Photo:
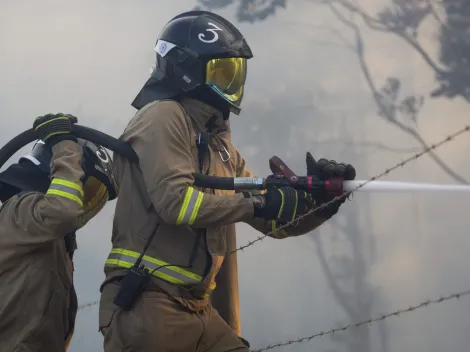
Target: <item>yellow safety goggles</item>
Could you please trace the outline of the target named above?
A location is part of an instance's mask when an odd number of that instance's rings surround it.
[[[224,98],[235,106],[239,106],[243,96],[244,86],[247,74],[247,58],[221,58],[219,59],[213,59],[209,61],[206,66],[206,84],[208,85]]]

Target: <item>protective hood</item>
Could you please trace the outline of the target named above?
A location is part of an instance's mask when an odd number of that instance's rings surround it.
[[[135,108],[139,110],[146,105],[152,102],[157,100],[170,99],[174,99],[180,95],[180,89],[174,87],[170,84],[169,80],[162,80],[152,75],[147,81],[143,87],[137,95],[131,104]]]

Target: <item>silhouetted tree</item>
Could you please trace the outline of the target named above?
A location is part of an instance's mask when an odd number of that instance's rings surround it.
[[[388,77],[383,87],[379,89],[368,67],[365,57],[365,45],[360,28],[354,20],[354,14],[359,14],[372,29],[392,32],[402,37],[419,52],[430,67],[440,71],[416,39],[418,28],[429,8],[422,7],[423,1],[419,0],[412,0],[408,6],[413,9],[406,13],[407,5],[401,0],[393,0],[398,9],[392,10],[387,8],[378,14],[379,21],[366,14],[364,10],[344,0],[338,0],[344,11],[340,11],[331,1],[327,3],[331,10],[342,23],[351,29],[355,42],[353,49],[357,56],[361,70],[371,91],[378,108],[378,115],[388,122],[415,139],[423,148],[429,147],[419,131],[418,122],[418,114],[424,102],[424,97],[419,95],[400,96],[401,81],[395,77]],[[459,183],[469,183],[466,179],[459,175],[441,160],[434,152],[429,152],[430,156],[442,170]],[[437,92],[433,91],[432,95],[436,96]],[[409,17],[415,18],[415,20],[410,19]]]
[[[453,98],[459,96],[470,102],[470,61],[469,57],[470,51],[470,3],[465,0],[393,0],[391,5],[387,6],[374,17],[367,15],[365,11],[355,8],[354,11],[358,11],[363,17],[370,28],[383,31],[387,31],[400,37],[417,51],[428,65],[434,70],[439,87],[431,91],[431,97],[442,97]],[[439,27],[439,34],[437,38],[439,42],[440,50],[439,60],[433,60],[431,56],[420,43],[419,37],[421,25],[431,16]],[[445,14],[445,21],[440,18],[438,8]],[[348,8],[354,8],[347,3],[342,1]]]
[[[441,21],[432,6],[432,13],[441,24],[439,37],[440,43],[440,61],[446,71],[439,74],[438,77],[441,87],[433,92],[433,96],[444,96],[452,98],[459,95],[470,101],[470,2],[466,0],[442,0],[441,3],[446,14],[446,18],[445,22]]]

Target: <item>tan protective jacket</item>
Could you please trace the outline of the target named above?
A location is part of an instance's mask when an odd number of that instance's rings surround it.
[[[199,172],[198,153],[196,142],[199,132],[206,131],[206,125],[212,117],[214,126],[210,140],[210,148],[204,159],[203,172],[211,175],[232,177],[237,176],[254,177],[246,166],[245,161],[232,144],[229,127],[219,111],[199,101],[187,98],[179,103],[172,100],[153,101],[142,108],[130,122],[120,139],[130,143],[139,156],[143,179],[139,175],[139,171],[124,158],[114,154],[115,177],[120,186],[120,194],[116,204],[112,240],[113,247],[105,266],[106,282],[124,276],[125,269],[133,265],[157,225],[159,226],[142,262],[152,273],[152,285],[156,285],[167,292],[184,305],[193,310],[204,308],[216,286],[215,277],[221,269],[222,276],[212,299],[213,304],[229,325],[240,335],[236,255],[230,255],[223,266],[225,254],[236,248],[235,223],[244,221],[265,234],[271,230],[271,222],[253,218],[253,204],[251,199],[233,191],[199,189],[193,186],[195,172]],[[296,226],[287,228],[288,233],[278,234],[283,237],[303,234],[315,228],[324,221],[310,216]],[[197,229],[206,228],[206,237],[198,241]],[[189,267],[190,257],[195,253],[193,266]],[[160,267],[169,264],[173,266]]]
[[[83,195],[81,178],[84,174],[81,167],[82,155],[80,146],[72,141],[61,141],[53,147],[53,154],[51,165],[52,182],[46,194],[34,192],[25,192],[9,199],[0,209],[0,352],[64,352],[73,332],[77,305],[75,293],[72,282],[72,264],[65,247],[64,236],[76,229],[77,218],[83,215],[82,205]]]

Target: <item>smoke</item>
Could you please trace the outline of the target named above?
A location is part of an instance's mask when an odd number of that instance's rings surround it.
[[[255,348],[328,329],[345,321],[350,322],[420,302],[424,299],[465,289],[470,277],[468,270],[468,198],[449,194],[358,194],[350,202],[346,202],[335,219],[309,235],[283,240],[267,239],[238,254],[243,335]],[[260,23],[237,23],[233,7],[222,8],[219,13],[234,21],[247,38],[255,56],[249,63],[248,80],[242,114],[231,118],[233,140],[251,168],[262,177],[269,174],[268,159],[276,154],[299,174],[305,173],[305,151],[311,151],[315,158],[326,157],[349,162],[356,166],[358,179],[366,179],[415,152],[401,149],[419,147],[412,138],[377,117],[377,109],[354,52],[338,38],[338,33],[350,43],[355,43],[351,32],[325,7],[314,7],[310,1],[289,1],[287,8],[277,9],[276,15]],[[135,112],[130,103],[146,80],[154,59],[153,47],[160,29],[171,17],[194,6],[195,1],[113,1],[5,0],[0,3],[0,113],[0,140],[2,144],[32,125],[33,118],[44,113],[61,111],[77,115],[80,124],[98,129],[117,137]],[[283,351],[332,351],[365,352],[406,350],[433,352],[448,350],[463,352],[468,350],[469,302],[463,300],[433,307],[354,332],[337,334],[336,339],[320,338],[301,345],[287,346]],[[408,90],[417,92],[433,80],[433,72],[420,62],[419,56],[398,39],[363,28],[367,62],[374,77],[382,82],[387,76],[399,76]],[[75,281],[80,304],[97,301],[103,276],[103,266],[109,250],[114,203],[109,203],[101,214],[79,233],[75,267]],[[425,102],[421,112],[420,131],[427,142],[437,141],[468,123],[468,104],[443,99]],[[98,309],[96,305],[80,310],[70,351],[102,351],[102,338],[98,331]],[[387,180],[451,183],[449,177],[428,156],[390,174]],[[470,139],[466,135],[440,149],[436,154],[461,175],[470,175],[466,152]],[[241,223],[238,227],[238,243],[243,244],[259,234]],[[382,4],[380,0],[369,0],[362,5],[373,10]],[[432,50],[436,44],[430,40],[427,44]],[[374,147],[375,143],[388,148]]]

